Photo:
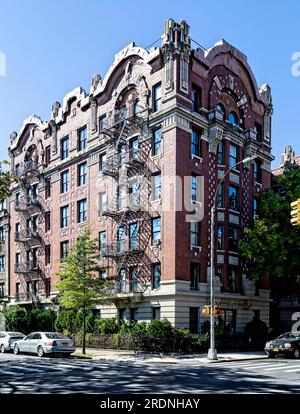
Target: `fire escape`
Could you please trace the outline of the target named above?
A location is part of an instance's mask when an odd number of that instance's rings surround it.
[[[42,198],[38,193],[38,184],[40,181],[40,174],[36,161],[30,160],[19,166],[13,172],[14,175],[18,176],[21,190],[19,196],[15,201],[15,211],[19,213],[20,222],[18,228],[15,233],[15,241],[20,248],[20,254],[16,256],[15,273],[19,275],[20,287],[20,291],[16,293],[16,301],[32,302],[34,304],[38,303],[42,297],[46,297],[50,294],[42,258],[44,251],[44,233],[40,225],[44,220],[44,210]]]
[[[102,173],[106,176],[111,178],[113,190],[110,195],[110,201],[105,203],[102,207],[100,214],[110,220],[111,228],[109,241],[102,249],[101,256],[109,262],[108,268],[109,276],[115,279],[114,293],[128,298],[129,296],[136,297],[141,296],[146,289],[146,285],[151,279],[151,264],[158,260],[159,249],[149,249],[151,238],[151,219],[155,212],[151,210],[151,182],[153,172],[157,171],[157,167],[151,158],[151,138],[148,127],[147,118],[148,113],[142,112],[129,116],[121,111],[113,116],[110,123],[105,125],[102,131],[105,142],[108,146],[106,159],[102,167]]]

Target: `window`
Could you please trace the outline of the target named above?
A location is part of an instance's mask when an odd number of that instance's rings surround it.
[[[4,227],[0,227],[0,241],[4,242],[3,241],[5,240],[5,232]]]
[[[238,123],[238,117],[235,112],[231,111],[233,112],[230,112],[229,117],[228,119],[230,124],[233,125],[237,125]]]
[[[217,242],[218,250],[224,250],[224,225],[222,224],[218,224],[217,231]]]
[[[69,206],[63,206],[65,207],[61,207],[61,215],[60,213],[61,221],[61,228],[65,228],[69,226]]]
[[[77,215],[78,213],[77,219],[78,223],[81,223],[86,221],[87,219],[87,200],[85,199],[83,199],[77,202]]]
[[[5,294],[5,284],[4,283],[0,283],[0,298],[4,296]]]
[[[138,224],[136,223],[131,223],[129,226],[129,246],[130,250],[134,250],[138,249]]]
[[[60,179],[61,185],[61,193],[65,193],[69,191],[69,170],[68,170],[61,172],[61,181]]]
[[[157,173],[152,176],[152,198],[153,200],[157,200],[161,198],[161,173]]]
[[[50,197],[51,195],[51,179],[49,178],[48,177],[45,181],[45,197],[46,199]]]
[[[155,263],[157,264],[153,264],[152,269],[152,289],[156,289],[160,288],[161,284],[161,264],[159,263]]]
[[[161,153],[161,128],[158,128],[153,131],[152,140],[152,154],[153,156],[157,155]]]
[[[219,102],[216,106],[216,111],[220,114],[223,121],[225,121],[225,115],[226,113],[224,105],[220,103]]]
[[[199,326],[198,322],[199,314],[199,308],[195,307],[190,307],[189,310],[189,329],[191,333],[195,334],[199,334]]]
[[[253,172],[254,182],[259,183],[263,182],[262,181],[261,164],[261,162],[260,161],[254,160],[253,163]]]
[[[134,159],[135,160],[139,158],[139,142],[138,138],[133,138],[135,139],[131,139],[129,143],[130,153],[130,159]]]
[[[106,192],[103,192],[99,193],[99,215],[104,212],[106,211],[107,207],[107,205]]]
[[[159,217],[152,219],[152,245],[155,245],[160,244],[161,238],[161,218]]]
[[[105,169],[105,165],[107,158],[106,153],[103,153],[99,155],[99,171],[103,171],[104,167]]]
[[[192,156],[202,157],[201,139],[201,136],[199,131],[197,131],[193,130],[192,133],[191,152]]]
[[[152,310],[152,320],[160,320],[160,307],[153,307]]]
[[[62,241],[60,244],[60,258],[63,259],[67,257],[69,249],[69,242],[67,239],[66,241]]]
[[[81,186],[86,185],[87,181],[87,164],[86,162],[79,165],[78,166],[78,186]]]
[[[134,116],[138,114],[140,111],[141,113],[141,108],[142,110],[140,103],[141,102],[137,99],[134,103],[133,110],[133,114]]]
[[[120,291],[122,292],[126,292],[126,270],[125,268],[121,268],[119,272],[120,287]]]
[[[137,318],[138,312],[138,308],[130,308],[130,320],[133,322],[137,322],[138,320],[138,316]]]
[[[222,285],[221,289],[223,289],[223,267],[217,266],[216,269],[215,273],[217,277],[218,276],[220,280],[220,282]]]
[[[126,312],[127,313],[125,308],[121,308],[118,310],[119,314],[119,320],[123,322],[124,322],[128,319],[127,318]]]
[[[232,251],[236,252],[238,247],[238,231],[237,227],[230,225],[229,228],[229,250]]]
[[[6,200],[0,200],[0,211],[6,210],[7,206],[6,204]],[[16,199],[18,199],[17,194],[16,195]],[[18,192],[18,196],[20,195]]]
[[[236,290],[237,272],[238,271],[234,268],[230,268],[229,271],[228,288],[230,292],[235,292]]]
[[[99,251],[101,256],[103,256],[105,254],[106,250],[106,231],[103,231],[99,232]]]
[[[253,216],[254,220],[256,219],[257,215],[257,210],[258,202],[256,196],[253,200]]]
[[[99,119],[99,131],[100,133],[103,132],[104,128],[105,128],[106,120],[106,115],[102,115]]]
[[[224,150],[225,144],[223,140],[218,144],[218,165],[223,165],[225,164],[224,157]]]
[[[229,208],[235,210],[236,210],[239,208],[238,197],[238,191],[237,187],[231,186],[229,186]]]
[[[0,257],[0,272],[4,272],[5,270],[5,257],[6,256],[2,255]]]
[[[19,300],[20,290],[20,283],[18,283],[20,282],[16,283],[16,300]]]
[[[191,263],[190,268],[190,289],[193,290],[197,290],[198,288],[200,272],[200,265],[197,263]]]
[[[51,146],[49,145],[50,146],[46,146],[45,151],[45,164],[46,168],[50,163],[51,159]]]
[[[217,198],[217,206],[220,208],[224,207],[224,183],[221,183],[219,186]]]
[[[119,227],[118,232],[118,252],[123,252],[125,251],[126,235],[125,228],[123,227]]]
[[[255,123],[255,127],[254,128],[256,132],[256,139],[258,142],[262,142],[262,125],[258,123]]]
[[[107,273],[106,270],[100,270],[99,273],[99,278],[101,281],[105,281],[107,277]]]
[[[66,159],[69,155],[69,136],[65,137],[61,140],[61,160],[62,160]]]
[[[200,223],[197,221],[191,221],[190,224],[190,246],[195,247],[201,246],[200,245]]]
[[[46,232],[50,231],[51,227],[51,214],[50,212],[46,212],[45,215],[45,232]]]
[[[51,263],[51,247],[50,245],[46,245],[45,248],[45,264],[47,265]]]
[[[234,167],[238,162],[238,147],[234,145],[230,144],[229,162],[229,164],[230,168]],[[237,166],[234,168],[236,169],[239,167]]]
[[[155,85],[152,90],[153,94],[153,112],[155,112],[159,110],[161,106],[162,90],[161,83]]]
[[[232,334],[236,333],[236,310],[225,309],[224,312],[224,333],[227,334]]]
[[[195,112],[200,113],[201,105],[201,97],[202,93],[201,88],[197,87],[196,85],[192,85],[192,110]]]
[[[80,151],[86,148],[87,142],[87,127],[84,127],[78,130],[78,151]]]
[[[198,181],[197,176],[193,175],[192,174],[191,181],[191,198],[193,202],[198,201]]]
[[[136,267],[132,267],[130,270],[130,291],[135,292],[139,291],[138,290],[138,268]]]
[[[20,229],[20,223],[16,223],[15,226],[15,237],[18,238],[19,237]]]

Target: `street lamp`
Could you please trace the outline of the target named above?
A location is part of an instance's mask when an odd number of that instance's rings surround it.
[[[226,177],[234,168],[240,164],[246,164],[252,161],[257,158],[257,155],[253,155],[242,160],[230,167],[223,176],[218,185],[216,189],[212,200],[211,213],[211,236],[210,259],[211,264],[210,269],[210,347],[208,353],[208,359],[212,360],[216,360],[218,359],[217,355],[217,351],[215,347],[215,330],[213,309],[214,307],[214,246],[214,232],[215,218],[216,200],[220,186]]]

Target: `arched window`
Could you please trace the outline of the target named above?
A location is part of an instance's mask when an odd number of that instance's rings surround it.
[[[230,124],[233,125],[237,125],[238,123],[238,117],[235,112],[231,111],[233,112],[230,112],[229,117],[228,119]]]
[[[221,114],[222,114],[223,118],[223,122],[225,119],[225,115],[226,113],[224,105],[220,103],[219,102],[216,106],[216,111]]]
[[[141,108],[140,101],[137,99],[134,103],[133,110],[133,114],[136,115],[140,112],[141,112]]]

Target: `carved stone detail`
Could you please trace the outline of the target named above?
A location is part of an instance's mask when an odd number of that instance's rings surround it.
[[[209,152],[213,153],[215,156],[217,153],[217,149],[218,145],[221,141],[223,136],[223,128],[221,128],[221,127],[217,125],[210,128],[209,133]]]

